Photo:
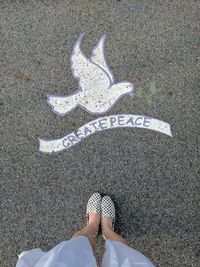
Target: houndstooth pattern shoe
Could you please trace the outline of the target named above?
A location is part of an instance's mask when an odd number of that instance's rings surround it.
[[[87,223],[88,225],[89,219],[89,213],[96,213],[100,215],[101,215],[101,204],[102,198],[100,194],[98,193],[94,193],[89,199],[87,205],[86,213]]]
[[[115,215],[115,208],[114,204],[112,200],[109,196],[104,196],[101,203],[101,207],[102,217],[109,217],[113,219],[112,223],[112,227],[114,231]]]

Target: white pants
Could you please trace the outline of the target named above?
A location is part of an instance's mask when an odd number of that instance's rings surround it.
[[[17,262],[16,267],[97,267],[96,259],[95,259],[92,248],[87,238],[83,236],[81,236],[71,240],[62,242],[56,246],[48,252],[44,252],[38,248],[27,251],[20,254]],[[102,263],[102,267],[155,267],[150,261],[149,259],[139,252],[125,245],[120,242],[116,241],[107,240],[105,246],[105,251]]]

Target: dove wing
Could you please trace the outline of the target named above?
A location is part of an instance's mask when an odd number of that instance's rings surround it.
[[[94,47],[91,58],[91,61],[100,66],[108,75],[110,79],[112,84],[114,83],[114,79],[113,75],[106,62],[104,54],[104,47],[106,35],[103,35],[100,39],[96,46]]]
[[[103,88],[104,90],[110,87],[110,83],[111,83],[108,75],[101,67],[92,62],[87,58],[86,57],[81,50],[80,45],[84,35],[83,33],[79,38],[75,44],[73,53],[71,59],[72,66],[72,70],[73,74],[78,81],[79,83],[80,89],[85,93],[86,93],[93,90],[99,90],[99,88]]]

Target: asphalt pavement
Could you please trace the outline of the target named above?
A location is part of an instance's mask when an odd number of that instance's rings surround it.
[[[5,267],[15,266],[17,256],[21,251],[39,247],[46,251],[70,236],[85,224],[85,209],[88,198],[94,191],[110,195],[115,202],[117,211],[116,230],[124,235],[129,241],[131,246],[142,252],[158,266],[167,267],[198,267],[200,259],[199,194],[200,177],[198,156],[199,150],[199,47],[200,43],[199,30],[199,2],[194,0],[158,0],[154,1],[142,0],[101,0],[21,0],[15,1],[0,1],[0,78],[1,98],[0,102],[2,126],[1,141],[2,150],[1,159],[2,170],[0,192],[1,209],[0,224],[0,266]],[[93,134],[78,144],[59,153],[46,154],[39,151],[38,138],[56,139],[72,132],[81,126],[99,117],[93,115],[78,107],[64,117],[60,117],[52,112],[46,101],[46,94],[65,95],[73,93],[77,88],[77,81],[72,74],[70,58],[74,44],[83,31],[85,35],[82,45],[83,52],[89,56],[92,49],[102,34],[106,33],[105,56],[117,82],[126,80],[134,83],[137,90],[134,97],[125,96],[105,115],[122,114],[132,114],[149,116],[170,123],[173,137],[145,129],[123,128],[112,129]],[[103,242],[100,235],[97,240],[96,254],[99,262],[103,251]]]

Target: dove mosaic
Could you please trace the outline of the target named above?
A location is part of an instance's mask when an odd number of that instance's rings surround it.
[[[104,45],[106,36],[104,35],[102,36],[93,51],[91,58],[87,58],[84,54],[81,49],[81,43],[85,34],[81,34],[74,46],[73,52],[71,58],[71,66],[73,75],[78,81],[78,87],[79,89],[72,94],[67,96],[61,96],[47,95],[47,102],[51,107],[53,112],[61,116],[64,116],[70,112],[78,106],[79,106],[91,114],[96,115],[104,114],[109,111],[112,107],[119,99],[125,95],[133,96],[134,89],[134,85],[131,83],[126,81],[118,83],[115,83],[114,78],[112,73],[109,69],[105,60],[104,53]]]

